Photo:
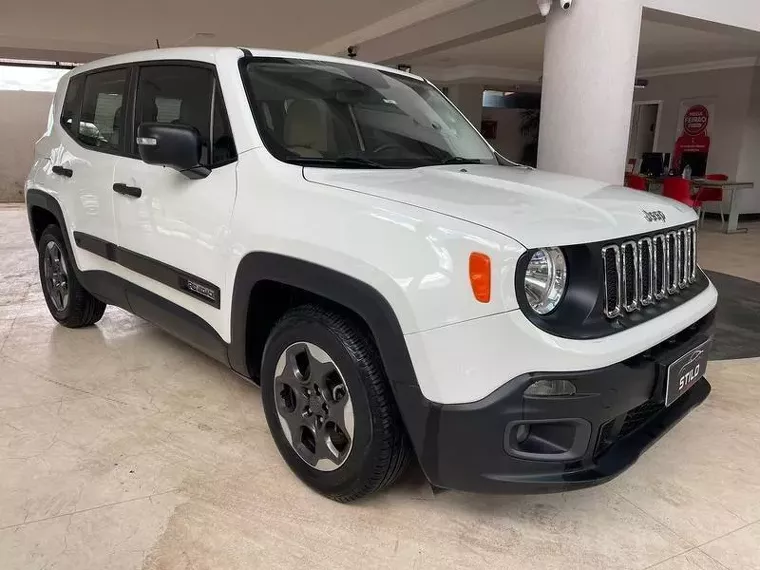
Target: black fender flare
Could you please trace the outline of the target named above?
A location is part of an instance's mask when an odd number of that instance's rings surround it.
[[[36,237],[32,214],[33,207],[38,207],[50,213],[55,217],[62,232],[69,257],[72,261],[75,271],[79,272],[75,259],[74,254],[62,209],[56,198],[44,191],[30,188],[26,193],[26,204],[30,230],[34,241]],[[35,249],[38,244],[35,241]],[[44,231],[44,228],[39,229]]]
[[[352,277],[331,269],[299,259],[268,252],[253,252],[246,255],[239,264],[235,279],[231,307],[231,343],[229,347],[228,356],[231,367],[243,376],[252,376],[247,353],[248,326],[255,326],[255,317],[250,319],[248,311],[254,286],[261,281],[271,281],[299,289],[326,299],[349,310],[364,321],[375,341],[395,398],[410,437],[418,453],[424,436],[427,413],[420,408],[427,402],[422,396],[400,324],[393,309],[384,296],[373,287]]]
[[[255,326],[255,322],[249,322],[248,315],[252,292],[257,283],[269,281],[293,287],[326,299],[353,312],[365,322],[377,343],[384,363],[397,363],[409,366],[390,365],[393,372],[386,367],[386,371],[394,383],[417,384],[400,325],[393,309],[382,294],[366,283],[334,270],[300,259],[268,252],[251,252],[242,259],[237,270],[232,294],[230,362],[237,372],[248,375],[249,367],[246,340],[249,336],[248,326]]]

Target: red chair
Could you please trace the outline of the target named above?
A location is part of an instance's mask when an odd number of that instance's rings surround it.
[[[723,190],[721,187],[701,186],[697,194],[696,199],[703,203],[704,202],[719,202],[721,221],[721,229],[724,223],[723,200]],[[729,176],[723,174],[707,174],[704,178],[708,180],[727,181]],[[703,209],[701,213],[701,223],[703,223],[705,211]]]
[[[631,174],[626,175],[626,186],[632,189],[646,191],[647,189],[647,179],[639,175]]]
[[[691,181],[678,177],[671,177],[664,179],[663,196],[679,201],[698,211],[701,207],[701,202],[691,197]]]

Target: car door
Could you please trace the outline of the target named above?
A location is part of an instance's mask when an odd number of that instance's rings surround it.
[[[221,92],[213,66],[194,62],[178,63],[159,62],[139,65],[137,75],[132,134],[144,122],[187,125],[197,129],[202,139],[202,164],[211,170],[206,178],[191,178],[169,167],[148,164],[140,160],[134,143],[130,148],[131,156],[122,158],[116,165],[114,176],[114,207],[120,258],[127,271],[128,280],[201,317],[222,336],[228,336],[223,315],[231,309],[221,305],[229,250],[229,226],[236,195],[236,151]],[[127,292],[132,308],[139,313],[138,305],[146,299],[136,299]]]
[[[127,95],[130,78],[130,67],[118,67],[75,76],[71,80],[62,111],[61,123],[65,132],[61,137],[61,146],[53,151],[52,161],[57,168],[53,170],[66,182],[59,195],[67,214],[67,225],[77,246],[75,253],[80,270],[113,270],[113,263],[106,254],[109,245],[117,242],[114,218],[112,185],[115,166],[124,149],[124,131]]]

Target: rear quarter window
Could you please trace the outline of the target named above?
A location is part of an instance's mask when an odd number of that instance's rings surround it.
[[[70,78],[67,88],[62,108],[60,119],[61,126],[68,132],[70,136],[75,137],[77,132],[76,125],[78,121],[78,114],[81,107],[84,79],[82,75],[78,75]]]

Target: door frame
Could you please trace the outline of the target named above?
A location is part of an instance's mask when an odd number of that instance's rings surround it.
[[[644,101],[633,101],[631,126],[633,126],[633,119],[638,107],[646,105],[657,105],[657,112],[654,136],[652,148],[652,152],[658,152],[654,149],[657,149],[659,140],[664,100],[648,100]],[[629,139],[632,134],[634,133],[629,133]]]

